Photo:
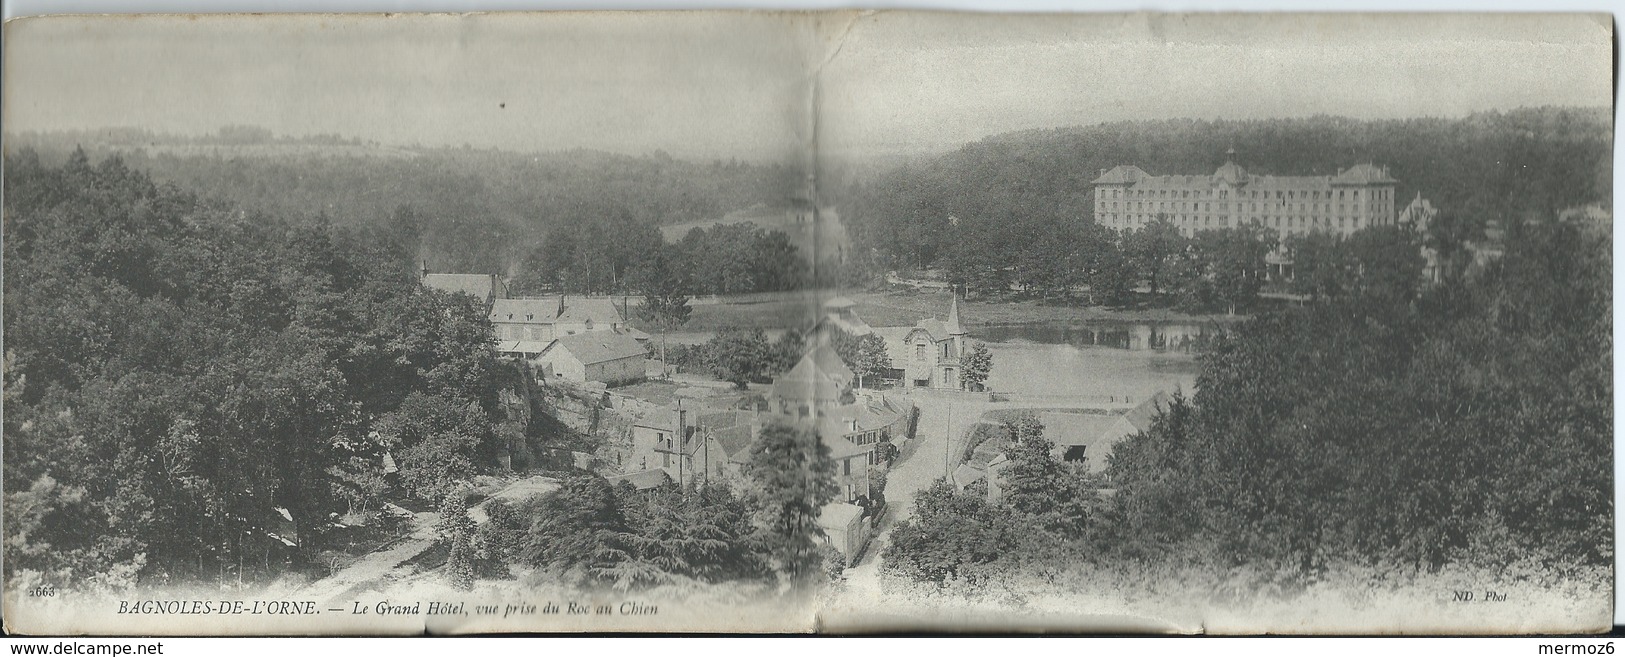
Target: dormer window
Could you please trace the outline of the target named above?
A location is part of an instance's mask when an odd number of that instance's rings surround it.
[[[526,317],[526,321],[530,321],[534,319],[534,314],[527,314]]]

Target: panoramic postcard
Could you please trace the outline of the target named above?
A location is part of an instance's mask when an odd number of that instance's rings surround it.
[[[46,17],[10,21],[4,43],[4,629],[27,634],[458,634],[492,632],[714,632],[1515,633],[1604,631],[1613,616],[1612,162],[1613,26],[1608,15],[1112,14],[1028,15],[856,12]]]

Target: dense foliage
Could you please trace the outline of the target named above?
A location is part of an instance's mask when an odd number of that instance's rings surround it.
[[[1255,174],[1325,176],[1364,161],[1387,165],[1400,182],[1395,195],[1402,207],[1417,191],[1470,227],[1501,224],[1592,203],[1607,203],[1610,197],[1611,115],[1605,110],[1542,108],[1447,119],[1363,121],[1332,117],[1246,121],[1138,121],[1012,133],[991,137],[935,159],[901,168],[846,193],[844,218],[855,243],[876,249],[883,267],[902,270],[942,267],[953,281],[981,291],[1001,291],[1013,283],[1032,290],[1065,291],[1083,285],[1094,291],[1096,303],[1115,303],[1139,281],[1160,290],[1175,251],[1156,233],[1132,240],[1114,238],[1111,230],[1094,225],[1091,181],[1100,172],[1120,164],[1135,164],[1154,174],[1209,174],[1224,162],[1227,148],[1241,149],[1237,160]],[[1247,282],[1235,266],[1216,268],[1236,284]],[[1215,295],[1213,305],[1229,307],[1228,295]]]
[[[190,139],[136,130],[7,135],[10,148],[34,148],[48,163],[60,163],[80,144],[96,158],[117,152],[133,168],[149,172],[153,178],[286,218],[330,214],[338,224],[381,228],[413,243],[406,256],[442,272],[511,274],[540,245],[554,239],[598,235],[613,220],[645,232],[613,235],[618,241],[652,233],[655,226],[720,217],[727,212],[787,198],[804,177],[791,166],[730,161],[687,162],[659,152],[639,157],[584,150],[520,153],[484,149],[398,148],[319,138],[304,139],[276,138],[257,128],[232,127],[209,137]],[[578,223],[606,225],[582,226],[580,235],[568,229]]]
[[[5,193],[5,560],[8,576],[27,571],[61,586],[123,585],[140,579],[176,579],[248,577],[320,550],[329,516],[365,507],[382,491],[386,450],[400,463],[403,485],[433,504],[449,483],[496,464],[493,422],[505,370],[497,367],[483,308],[466,296],[453,297],[421,288],[403,252],[412,248],[383,234],[342,229],[323,219],[291,221],[236,210],[153,182],[114,157],[93,166],[82,151],[54,169],[26,152],[6,160]]]
[[[746,482],[738,489],[718,482],[678,488],[674,484],[638,492],[629,483],[616,487],[599,476],[583,474],[566,479],[561,490],[514,507],[500,500],[491,502],[489,521],[479,528],[478,542],[486,559],[532,567],[549,580],[576,586],[638,590],[729,583],[752,585],[763,591],[786,591],[817,583],[827,557],[817,521],[819,510],[835,497],[834,470],[826,449],[809,429],[772,423],[763,428],[743,473]]]
[[[924,582],[1041,573],[1052,579],[1069,568],[1108,566],[1130,571],[1147,562],[1191,570],[1247,590],[1291,590],[1352,569],[1423,574],[1450,567],[1547,582],[1611,564],[1611,236],[1607,225],[1554,220],[1509,223],[1506,253],[1472,275],[1421,292],[1414,270],[1365,267],[1314,303],[1264,314],[1235,327],[1201,356],[1202,370],[1194,397],[1176,397],[1148,430],[1116,445],[1107,470],[1115,495],[1103,503],[1083,501],[1060,480],[1061,464],[1038,457],[1042,444],[1023,437],[1032,427],[1015,426],[1003,500],[997,503],[939,486],[918,498],[917,520],[899,525],[886,556],[887,569]],[[1346,252],[1409,253],[1374,233],[1369,244],[1342,245]]]

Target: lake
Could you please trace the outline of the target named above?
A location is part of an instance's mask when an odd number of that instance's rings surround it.
[[[1096,325],[1044,325],[988,326],[972,330],[972,337],[986,342],[994,360],[987,384],[991,390],[1022,395],[1050,395],[1089,397],[1108,402],[1138,402],[1160,391],[1172,392],[1177,389],[1192,395],[1199,368],[1194,355],[1199,346],[1218,332],[1216,327],[1188,324],[1103,323]]]
[[[1080,347],[1103,347],[1134,351],[1147,350],[1193,354],[1223,329],[1213,324],[1102,322],[1080,325],[1054,325],[1050,324],[996,325],[985,326],[976,331],[974,337],[989,342],[1025,341],[1042,344],[1069,345]]]

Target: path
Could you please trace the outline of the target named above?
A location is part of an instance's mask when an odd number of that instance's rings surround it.
[[[989,402],[986,395],[935,391],[912,391],[904,397],[920,408],[920,415],[915,440],[918,444],[904,447],[904,457],[888,471],[885,493],[887,509],[877,534],[871,541],[861,560],[846,572],[847,593],[855,603],[876,600],[880,590],[878,571],[880,556],[888,543],[891,529],[913,514],[916,495],[944,475],[949,458],[963,453],[969,430],[983,414],[993,410],[1029,408],[1098,407],[1084,399],[1071,400],[1061,397],[1041,400]]]
[[[369,553],[332,575],[309,584],[293,594],[299,599],[315,600],[322,609],[342,607],[350,600],[350,592],[378,581],[434,546],[438,538],[436,529],[440,515],[436,510],[413,513],[413,532],[405,538],[383,549]],[[484,508],[491,500],[500,498],[511,501],[556,490],[559,486],[557,481],[549,478],[533,476],[510,483],[470,509],[470,516],[479,524],[487,519]]]

